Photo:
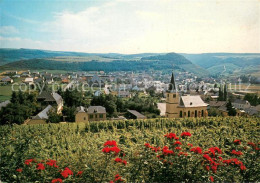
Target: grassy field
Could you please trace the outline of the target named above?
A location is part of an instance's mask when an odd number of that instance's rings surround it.
[[[4,86],[0,86],[0,103],[2,101],[9,100],[11,97],[12,92],[12,88],[11,85],[6,85]]]
[[[162,119],[138,120],[93,122],[89,124],[78,124],[74,123],[39,125],[34,125],[30,126],[24,125],[3,126],[0,128],[1,172],[1,179],[5,182],[51,182],[51,180],[59,178],[66,182],[108,182],[115,179],[115,175],[118,174],[122,177],[122,181],[129,182],[208,182],[212,176],[215,181],[238,182],[258,182],[260,177],[259,148],[260,132],[259,126],[260,118],[244,118],[238,117],[228,118],[216,117],[218,118]],[[209,148],[214,149],[214,155],[208,152],[208,155],[214,159],[209,161],[218,162],[216,166],[211,164],[199,153],[193,153],[189,144],[193,144],[193,147],[200,147],[205,154]],[[107,146],[102,144],[108,140],[115,140],[120,149],[118,154],[101,152]],[[170,132],[174,133],[181,139],[175,140],[163,136]],[[65,166],[75,173],[64,178]],[[50,167],[48,158],[57,161],[58,167]],[[117,157],[127,161],[126,165],[113,161]],[[165,152],[172,152],[166,150],[165,145],[176,153],[169,155],[165,155]],[[235,155],[231,153],[232,150],[241,151],[242,155]],[[236,161],[238,165],[234,164],[226,165],[227,160]],[[45,166],[44,170],[37,169],[39,163]],[[192,134],[186,137],[181,135],[184,131]],[[154,147],[161,147],[158,151],[149,145],[144,146],[145,142]],[[238,145],[234,144],[234,140],[240,140],[242,144]],[[181,141],[182,145],[174,145],[177,141]],[[77,171],[83,171],[79,177]],[[176,147],[181,147],[181,151],[176,149]],[[257,145],[248,144],[249,141]],[[222,150],[216,152],[217,147]],[[188,155],[181,156],[181,152]],[[212,169],[217,166],[217,170]],[[208,165],[210,169],[206,169]]]

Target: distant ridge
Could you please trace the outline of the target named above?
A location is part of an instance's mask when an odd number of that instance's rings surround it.
[[[183,56],[176,53],[168,53],[164,54],[152,53],[128,54],[119,54],[115,53],[101,54],[88,53],[70,52],[56,52],[42,50],[20,49],[12,50],[4,49],[0,49],[0,54],[2,62],[2,66],[0,66],[0,70],[34,69],[35,70],[40,69],[53,70],[94,71],[98,70],[109,71],[129,71],[152,70],[170,70],[174,68],[175,70],[191,72],[200,76],[204,76],[208,74],[207,70],[206,70],[201,67],[194,64]]]

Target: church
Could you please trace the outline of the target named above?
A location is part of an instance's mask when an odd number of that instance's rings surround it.
[[[199,95],[190,95],[180,96],[177,89],[174,77],[174,75],[172,72],[171,81],[169,85],[169,88],[166,94],[166,112],[165,114],[166,118],[173,118],[194,117],[207,117],[208,115],[207,108],[207,104],[203,101]]]

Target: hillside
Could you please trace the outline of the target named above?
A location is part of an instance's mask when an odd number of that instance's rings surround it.
[[[245,74],[259,75],[260,69],[260,53],[205,53],[201,54],[181,54],[195,64],[200,66],[206,69],[211,73],[214,74],[218,74],[223,73],[228,74],[237,73],[237,72]],[[224,73],[223,70],[224,66],[226,67],[226,71]]]
[[[2,49],[4,48],[0,49],[0,65],[5,65],[3,64],[9,63],[15,61],[29,59],[40,58],[44,58],[62,56],[87,56],[92,55],[88,53],[72,52],[53,51],[44,50],[30,49]]]
[[[192,72],[200,76],[206,75],[208,74],[206,70],[194,64],[181,55],[175,53],[171,53],[160,55],[146,53],[148,54],[121,55],[119,54],[93,54],[82,56],[62,56],[38,58],[16,61],[11,62],[4,65],[0,66],[0,70],[7,70],[30,69],[62,70],[83,71],[94,71],[98,70],[111,71],[129,71],[152,70],[168,70],[175,69],[181,71],[185,71]]]

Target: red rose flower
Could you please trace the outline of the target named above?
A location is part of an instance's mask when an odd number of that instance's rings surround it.
[[[169,139],[175,139],[176,138],[176,134],[174,133],[167,133],[169,134],[165,134],[164,136]]]
[[[127,165],[127,162],[128,161],[124,160],[121,162],[125,165]]]
[[[151,147],[149,143],[147,143],[146,142],[145,147],[150,148]]]
[[[66,178],[70,175],[73,175],[73,173],[67,166],[61,173],[61,175],[65,178]]]
[[[116,141],[112,140],[113,141],[108,141],[104,143],[105,148],[107,146],[113,146],[111,147],[116,146],[117,146],[117,145]]]
[[[199,147],[193,147],[195,148],[191,148],[190,151],[198,154],[202,154],[202,149]]]
[[[184,152],[181,152],[177,155],[179,156],[184,155],[184,156],[188,156],[188,153]]]
[[[62,179],[58,178],[56,179],[54,179],[50,182],[53,183],[62,183]]]
[[[213,176],[210,176],[210,181],[213,182],[214,182],[214,180]]]
[[[56,165],[57,161],[49,159],[46,163],[46,165],[52,166],[53,167],[58,168],[57,163]]]
[[[176,145],[181,145],[183,144],[179,141],[177,141],[173,144]]]
[[[232,150],[231,154],[233,154],[239,156],[243,155],[244,154],[240,151]]]
[[[187,132],[184,132],[180,135],[182,136],[180,137],[191,136],[191,133]]]
[[[77,171],[79,172],[75,175],[78,176],[82,176],[83,172],[84,171]]]
[[[240,168],[242,170],[246,170],[246,167],[243,165],[241,165]]]
[[[215,165],[214,164],[211,168],[214,173],[216,173],[217,169],[217,166]]]
[[[174,149],[178,150],[181,150],[181,147],[177,147]]]
[[[33,159],[29,159],[25,160],[25,162],[26,165],[31,165],[32,162],[36,160]]]
[[[204,153],[208,154],[211,153],[214,157],[216,152],[219,154],[222,154],[222,151],[217,147],[210,147],[212,148],[208,148],[210,149]]]
[[[37,166],[37,168],[35,169],[40,170],[44,170],[45,168],[43,164],[42,163],[38,163]]]
[[[249,145],[253,147],[255,147],[257,145],[252,142],[248,142],[248,146]]]
[[[107,153],[114,152],[116,156],[120,151],[121,150],[117,147],[115,146],[113,147],[104,147],[102,150],[102,152]]]
[[[163,149],[162,150],[162,151],[164,155],[174,154],[175,153],[171,150],[168,150],[170,149],[166,146],[165,145]]]
[[[117,158],[116,157],[115,162],[122,162],[122,159],[121,158]]]
[[[16,168],[16,171],[21,173],[23,171],[22,168],[18,168],[17,170]]]
[[[193,147],[193,144],[187,144],[188,146]]]
[[[117,154],[121,151],[120,150],[119,148],[115,146],[116,147],[111,147],[111,149],[110,147],[111,151],[115,152],[115,154]]]
[[[161,148],[159,147],[151,147],[151,151],[152,150],[155,152],[157,152],[161,150]]]
[[[210,168],[211,167],[207,166],[205,167],[208,172],[210,169]]]
[[[241,140],[236,139],[235,141],[234,139],[234,144],[239,145],[241,144]]]
[[[116,174],[115,177],[114,182],[118,182],[116,181],[120,182],[124,182],[123,181],[120,175],[118,174]]]

